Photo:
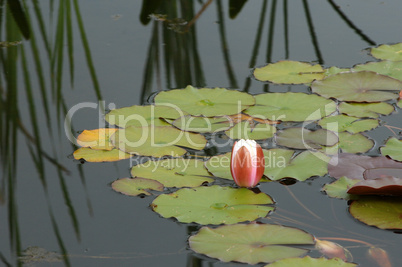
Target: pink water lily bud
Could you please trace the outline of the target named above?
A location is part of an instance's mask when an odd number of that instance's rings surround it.
[[[238,186],[251,188],[256,186],[262,177],[264,172],[265,167],[265,163],[263,151],[260,145],[253,140],[246,140],[242,139],[235,142],[232,149],[231,161],[230,168],[233,179]]]
[[[380,248],[376,247],[372,247],[368,250],[368,254],[370,258],[376,262],[377,262],[378,266],[383,267],[391,267],[392,265],[386,251]]]
[[[352,260],[352,256],[350,252],[345,248],[338,244],[330,241],[324,240],[315,239],[316,243],[316,247],[319,251],[320,252],[328,258],[339,258],[345,261],[350,261]]]

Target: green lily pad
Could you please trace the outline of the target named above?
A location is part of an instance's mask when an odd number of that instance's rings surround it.
[[[322,189],[330,197],[343,199],[347,200],[352,199],[356,199],[357,197],[353,195],[347,193],[348,189],[361,180],[354,179],[350,179],[345,176],[342,176],[337,180],[329,184],[325,184]]]
[[[74,159],[79,160],[83,159],[84,160],[88,162],[110,162],[117,161],[130,158],[132,155],[129,154],[117,149],[107,150],[103,150],[93,149],[85,147],[80,148],[73,152],[73,155]]]
[[[290,92],[286,93],[267,93],[254,96],[256,99],[256,105],[251,107],[243,112],[254,117],[276,121],[313,121],[329,115],[336,111],[336,104],[335,102],[313,94],[297,93]]]
[[[243,110],[255,104],[255,100],[253,96],[247,93],[223,88],[213,88],[215,89],[205,88],[197,89],[191,86],[188,86],[184,89],[179,89],[161,92],[156,95],[154,101],[156,105],[174,105],[178,108],[194,116],[204,116],[209,117],[229,115],[238,114]]]
[[[274,83],[285,84],[300,84],[309,83],[315,79],[319,80],[324,77],[324,72],[323,68],[319,65],[313,65],[306,63],[295,61],[280,61],[278,62],[269,64],[263,67],[257,68],[253,72],[255,78],[260,81],[269,81]]]
[[[271,166],[265,168],[264,176],[265,175],[272,180],[279,180],[283,178],[293,178],[300,181],[304,181],[309,178],[315,176],[322,176],[327,174],[329,157],[319,152],[304,151],[298,154],[294,150],[280,149],[272,149],[264,151],[266,165]]]
[[[402,59],[402,43],[396,43],[398,44],[388,45],[384,44],[377,47],[371,49],[371,52],[372,56],[378,59],[394,61],[401,61]]]
[[[379,126],[379,121],[375,119],[362,119],[357,117],[353,117],[345,115],[337,115],[335,116],[331,116],[323,118],[317,123],[323,128],[331,131],[338,132],[342,132],[346,131],[352,134],[371,130]]]
[[[151,204],[152,209],[163,217],[168,218],[175,217],[179,222],[188,223],[194,222],[202,225],[211,224],[233,224],[246,221],[252,221],[262,217],[266,217],[270,212],[274,210],[274,207],[269,205],[274,203],[270,196],[263,193],[257,193],[245,188],[236,188],[217,186],[189,188],[181,189],[173,193],[159,195]]]
[[[349,72],[350,70],[351,69],[343,68],[339,68],[334,66],[332,67],[331,67],[327,69],[326,68],[324,73],[326,77],[327,76],[328,76],[336,74],[343,72]]]
[[[151,195],[150,191],[148,190],[163,191],[164,187],[163,184],[160,183],[156,181],[142,178],[122,178],[113,182],[111,185],[114,191],[121,193],[125,195],[133,196],[137,196],[143,194],[147,195]]]
[[[234,225],[223,226],[216,228],[205,227],[201,228],[199,232],[189,238],[189,244],[191,249],[198,253],[206,255],[210,257],[219,259],[220,261],[227,262],[233,261],[251,264],[256,264],[260,262],[270,262],[281,259],[291,257],[297,257],[306,254],[308,250],[297,247],[293,245],[310,245],[314,244],[314,239],[312,235],[296,228],[267,224],[238,224]]]
[[[398,98],[398,94],[389,91],[402,90],[402,82],[388,76],[382,75],[369,71],[361,71],[359,72],[355,72],[341,73],[330,76],[320,81],[317,80],[312,83],[311,88],[313,92],[328,98],[335,98],[342,101],[365,102],[376,102],[389,100]]]
[[[355,134],[351,134],[347,132],[343,132],[338,134],[339,140],[340,140],[339,144],[339,148],[341,149],[343,153],[354,153],[352,154],[360,153],[364,153],[370,150],[374,145],[375,144],[373,140],[360,133]]]
[[[222,178],[230,180],[233,180],[230,170],[231,152],[227,152],[227,153],[211,157],[205,164],[205,166],[209,172],[213,174],[216,177]]]
[[[251,126],[249,121],[244,121],[237,124],[233,127],[225,132],[225,134],[230,137],[228,138],[235,139],[247,139],[258,140],[267,139],[273,137],[276,131],[276,127],[272,125],[269,124],[259,123],[255,125],[252,122]]]
[[[384,146],[380,148],[381,152],[381,153],[383,156],[387,156],[397,161],[402,161],[402,140],[398,140],[397,138],[393,137],[391,138],[389,138]]]
[[[402,80],[402,61],[381,61],[379,62],[371,62],[364,64],[360,64],[353,67],[353,70],[358,71],[370,71],[387,76],[391,77],[398,80]],[[394,89],[397,90],[399,89]]]
[[[211,133],[216,132],[223,131],[227,130],[235,125],[234,121],[229,117],[214,117],[210,118],[206,117],[198,117],[187,115],[174,120],[172,124],[176,127],[182,130],[186,131],[204,133]]]
[[[373,197],[361,198],[357,200],[353,201],[349,208],[349,211],[352,216],[358,220],[368,225],[374,226],[383,229],[402,229],[402,222],[401,218],[402,214],[402,198],[387,197],[381,196],[383,197]]]
[[[402,99],[397,102],[397,106],[400,108],[402,108]]]
[[[139,127],[131,126],[124,129],[120,129],[113,135],[111,137],[112,144],[119,149],[127,153],[156,157],[168,156],[177,157],[185,154],[186,150],[182,147],[192,148],[190,149],[200,150],[204,148],[207,141],[203,135],[182,131],[172,127],[157,126],[145,127]]]
[[[204,183],[209,183],[214,181],[204,166],[204,162],[199,160],[180,158],[176,158],[172,159],[167,159],[155,161],[150,161],[134,166],[131,170],[131,175],[134,177],[141,177],[158,181],[166,187],[196,187],[201,185]]]
[[[355,154],[360,153],[364,153],[368,151],[374,147],[375,143],[373,140],[360,133],[354,134],[347,132],[338,133],[339,143],[332,147],[323,147],[322,151],[326,154],[331,155],[337,154],[340,148],[343,153],[350,153]]]
[[[122,128],[133,126],[144,127],[152,125],[157,126],[170,126],[170,124],[159,118],[175,119],[188,114],[177,108],[174,108],[174,105],[166,105],[156,106],[152,105],[142,106],[134,105],[134,106],[115,109],[111,111],[105,115],[105,119],[108,123],[112,125],[116,125]]]
[[[342,102],[339,106],[339,112],[350,116],[359,117],[378,118],[380,114],[381,115],[387,115],[391,114],[394,110],[393,106],[389,104],[384,102],[372,103],[352,103]]]
[[[276,261],[273,263],[263,266],[266,267],[298,267],[302,266],[315,267],[349,267],[358,266],[357,264],[346,262],[341,259],[337,258],[328,259],[326,258],[312,258],[308,256],[307,256],[303,258],[289,258]]]
[[[313,131],[304,128],[298,127],[294,127],[292,128],[287,128],[278,132],[275,140],[278,145],[292,148],[301,149],[319,149],[323,146],[332,146],[338,143],[338,137],[334,132],[328,131],[324,129],[320,129]]]

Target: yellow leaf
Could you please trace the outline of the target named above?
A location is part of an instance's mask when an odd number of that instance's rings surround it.
[[[111,150],[115,147],[111,144],[110,139],[110,135],[114,134],[118,129],[114,128],[102,128],[100,129],[88,130],[84,130],[77,138],[77,142],[80,146],[85,147],[89,147],[96,150]]]

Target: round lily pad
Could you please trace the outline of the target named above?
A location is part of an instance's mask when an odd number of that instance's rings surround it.
[[[217,186],[212,186],[208,187],[184,188],[170,194],[163,194],[158,196],[151,204],[151,208],[165,218],[175,217],[178,221],[185,223],[212,224],[216,225],[221,224],[233,224],[245,221],[251,221],[267,216],[269,212],[273,211],[274,207],[269,205],[274,203],[271,197],[263,193],[257,194],[250,190],[245,188],[236,188]]]
[[[254,117],[273,120],[274,121],[313,121],[329,115],[336,111],[336,104],[334,101],[326,99],[317,95],[311,94],[287,92],[288,93],[267,93],[254,96],[256,99],[256,105],[251,107],[243,112]]]
[[[264,151],[266,166],[264,174],[265,175],[272,180],[278,180],[284,178],[293,178],[302,181],[314,176],[322,176],[328,173],[328,162],[330,158],[319,152],[304,151],[298,154],[293,150],[279,149],[272,149]]]
[[[314,81],[311,86],[312,91],[322,96],[329,98],[335,98],[342,101],[365,102],[376,102],[389,100],[398,98],[398,94],[389,91],[402,90],[402,82],[387,76],[368,71],[360,71],[356,72],[341,73],[330,76],[320,81],[318,80]]]
[[[185,154],[186,150],[182,147],[192,148],[190,149],[200,150],[204,148],[207,141],[203,135],[182,131],[172,127],[157,126],[143,127],[130,126],[130,127],[124,129],[120,129],[110,138],[114,146],[123,151],[132,154],[136,154],[144,156],[160,157],[165,156],[177,157]]]
[[[228,116],[207,118],[209,117],[199,117],[188,115],[174,120],[172,124],[176,127],[182,130],[186,131],[204,133],[211,133],[215,132],[224,131],[234,126],[235,124],[233,120]]]
[[[372,48],[371,51],[372,56],[378,59],[394,61],[401,61],[402,59],[402,43],[399,43],[391,45],[384,44],[377,47]]]
[[[106,150],[111,150],[114,148],[109,139],[111,135],[115,133],[118,129],[112,128],[102,128],[100,129],[88,130],[84,130],[77,138],[77,142],[79,146],[85,147],[89,147],[93,149]]]
[[[374,157],[361,155],[357,155],[345,153],[341,153],[333,157],[332,157],[328,165],[329,175],[335,178],[339,178],[343,176],[353,179],[364,180],[364,172],[369,169],[384,168],[402,168],[402,163],[394,161],[385,157]]]
[[[134,166],[131,170],[131,175],[134,177],[141,177],[158,181],[166,187],[196,187],[201,185],[204,183],[209,183],[214,181],[204,166],[204,162],[196,159],[174,158],[172,159],[167,159],[155,161],[150,161]]]
[[[370,71],[397,79],[398,80],[402,80],[402,61],[382,61],[378,62],[371,62],[364,64],[360,64],[353,67],[353,70],[358,71]],[[397,90],[399,89],[394,89]],[[377,100],[380,101],[382,100]]]
[[[162,105],[158,106],[150,105],[143,106],[135,105],[130,107],[126,107],[112,110],[107,114],[105,115],[105,119],[108,123],[112,125],[116,125],[122,128],[133,126],[144,127],[152,125],[157,126],[169,126],[171,125],[160,118],[174,119],[178,118],[187,114],[187,113],[176,107],[170,104],[171,105]]]
[[[319,80],[324,77],[324,72],[323,68],[319,65],[312,65],[308,63],[301,62],[295,61],[280,61],[278,62],[269,64],[263,67],[257,68],[253,71],[254,76],[257,80],[262,81],[269,81],[274,83],[285,84],[298,84],[309,83],[315,79]]]
[[[347,193],[348,189],[352,186],[360,181],[355,179],[350,179],[344,176],[342,176],[337,180],[329,184],[325,184],[322,189],[329,197],[344,199],[348,200],[351,199],[355,199],[356,197]]]
[[[367,180],[363,180],[349,188],[348,192],[349,194],[364,195],[377,195],[398,196],[402,196],[402,179],[394,177],[383,177],[375,179]]]
[[[352,216],[358,220],[368,225],[374,226],[383,229],[402,229],[402,222],[401,218],[402,212],[402,199],[393,197],[368,197],[366,198],[361,198],[357,200],[353,201],[349,208],[349,211]]]
[[[263,266],[266,267],[298,267],[302,266],[315,267],[349,267],[358,266],[357,264],[346,262],[341,259],[337,258],[328,259],[326,258],[312,258],[308,256],[303,257],[305,258],[289,258],[276,261],[273,263]]]
[[[360,133],[355,134],[351,134],[347,132],[343,132],[338,135],[340,141],[339,143],[339,147],[342,151],[344,153],[364,153],[370,150],[374,145],[375,144],[373,140]]]
[[[380,178],[389,177],[393,177],[402,178],[402,166],[399,167],[401,168],[376,168],[368,169],[364,171],[363,176],[365,180],[370,180]]]
[[[312,235],[296,228],[267,224],[237,224],[235,225],[222,226],[217,228],[204,227],[196,234],[189,238],[189,244],[191,249],[198,253],[206,255],[224,262],[234,261],[251,264],[256,264],[262,262],[266,263],[285,258],[292,257],[297,257],[306,254],[309,250],[294,246],[297,245],[310,245],[314,244],[314,239]]]
[[[163,191],[164,187],[162,184],[156,181],[142,178],[134,178],[136,179],[128,178],[122,178],[115,181],[111,184],[112,188],[117,192],[121,193],[125,195],[133,196],[137,196],[143,194],[147,195],[151,195],[150,191],[148,190]]]
[[[117,149],[107,150],[103,150],[93,149],[85,147],[80,148],[73,152],[73,155],[74,159],[79,160],[83,159],[84,160],[88,162],[110,162],[117,161],[130,158],[132,155],[129,154]]]
[[[223,88],[204,88],[198,89],[188,85],[185,89],[179,89],[161,92],[157,94],[154,100],[155,105],[164,105],[169,104],[177,106],[180,109],[194,116],[204,116],[208,117],[230,115],[239,113],[246,108],[255,104],[255,100],[253,96],[247,93]]]
[[[393,137],[391,138],[389,138],[384,146],[380,148],[381,152],[382,155],[387,156],[397,161],[402,161],[402,140],[398,140],[397,138]]]
[[[364,153],[370,150],[375,144],[373,140],[360,133],[354,134],[347,132],[338,133],[339,143],[332,147],[325,147],[321,150],[325,153],[329,155],[333,155],[338,153],[339,149],[344,153],[351,153],[355,154],[360,153]]]
[[[247,139],[258,140],[267,139],[273,137],[276,131],[276,127],[272,125],[268,124],[260,123],[256,124],[252,123],[250,125],[250,121],[244,121],[237,124],[233,127],[225,132],[225,134],[230,137],[228,138],[235,139]]]
[[[287,128],[278,132],[275,139],[278,145],[292,148],[301,149],[319,149],[323,146],[332,146],[339,142],[338,137],[334,132],[323,129],[319,129],[314,131],[299,127],[294,127],[292,128]]]
[[[381,115],[387,115],[391,114],[394,110],[393,106],[389,104],[384,102],[372,103],[352,103],[342,102],[339,106],[339,112],[350,116],[359,117],[377,118]]]
[[[375,119],[362,119],[357,117],[353,117],[345,115],[337,115],[335,116],[331,116],[321,119],[318,123],[322,128],[327,129],[331,131],[338,132],[342,132],[346,131],[352,134],[371,130],[379,126],[379,121]]]

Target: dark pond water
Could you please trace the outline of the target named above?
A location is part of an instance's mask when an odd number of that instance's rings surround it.
[[[129,176],[130,161],[80,165],[68,156],[75,150],[64,130],[65,112],[84,102],[87,108],[78,109],[72,118],[73,132],[102,127],[102,118],[99,114],[98,101],[102,100],[107,108],[144,104],[153,92],[187,86],[225,87],[256,93],[267,92],[306,91],[308,86],[267,86],[249,77],[251,68],[284,59],[319,63],[325,66],[349,67],[372,60],[365,49],[381,44],[401,42],[402,2],[397,0],[313,1],[247,1],[239,13],[232,18],[229,14],[229,1],[213,1],[196,20],[191,21],[207,1],[131,1],[127,0],[101,1],[31,1],[19,0],[26,17],[21,16],[15,1],[1,1],[1,41],[23,41],[19,45],[0,48],[1,136],[2,173],[0,188],[0,265],[15,266],[22,263],[17,260],[22,251],[35,246],[47,251],[68,255],[68,261],[57,261],[50,255],[28,263],[34,266],[60,266],[68,264],[72,266],[242,266],[234,263],[221,263],[194,253],[187,248],[187,235],[197,228],[161,218],[148,207],[153,198],[125,197],[111,190],[110,184],[113,180]],[[288,187],[275,183],[261,184],[261,190],[272,196],[278,204],[278,211],[262,221],[298,227],[320,237],[342,237],[358,239],[381,247],[389,253],[394,266],[402,266],[401,256],[402,240],[399,234],[370,227],[356,221],[349,215],[347,201],[327,198],[320,191],[321,186],[332,179],[323,177]],[[361,244],[339,241],[354,255],[354,261],[364,266],[377,266],[366,258],[367,247]],[[379,127],[369,135],[378,142],[369,155],[378,155],[378,148],[393,133],[384,127]],[[383,119],[391,125],[400,126],[402,121],[399,113]],[[149,19],[150,12],[167,15],[165,19]],[[320,217],[315,217],[302,208],[296,199]],[[188,33],[176,33],[187,29],[182,21],[191,22]],[[157,10],[153,10],[151,5],[163,2]],[[321,256],[313,251],[312,256]]]

